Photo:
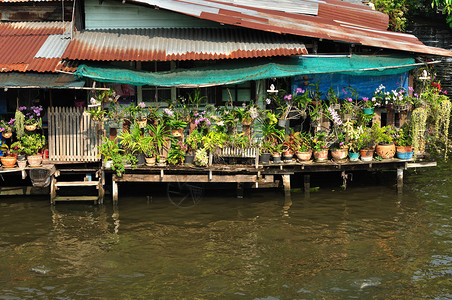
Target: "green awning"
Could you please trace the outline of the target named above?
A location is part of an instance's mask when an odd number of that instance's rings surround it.
[[[77,79],[74,75],[68,74],[61,74],[35,73],[27,72],[25,73],[12,72],[8,73],[0,73],[0,88],[51,88],[58,89],[77,88],[82,87],[86,84],[84,80]]]
[[[80,77],[89,78],[101,82],[141,85],[188,87],[210,86],[228,84],[261,79],[284,77],[291,77],[297,75],[331,73],[345,73],[350,75],[367,76],[392,75],[406,72],[416,67],[414,58],[404,56],[377,56],[351,55],[353,56],[290,57],[260,60],[231,60],[206,67],[189,69],[178,69],[167,72],[149,72],[115,68],[80,65],[74,74]]]

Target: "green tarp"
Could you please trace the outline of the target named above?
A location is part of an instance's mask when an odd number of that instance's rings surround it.
[[[68,74],[55,74],[24,72],[26,73],[9,72],[11,73],[0,73],[0,88],[50,88],[61,89],[83,87],[86,82],[83,80],[78,80],[74,75]]]
[[[354,55],[350,56],[312,57],[291,57],[260,60],[231,60],[206,67],[190,69],[178,69],[167,72],[149,72],[115,68],[80,65],[75,73],[76,76],[88,78],[101,82],[141,85],[188,87],[210,86],[228,84],[261,79],[284,77],[291,77],[297,75],[331,73],[345,73],[351,75],[373,76],[398,74],[409,71],[416,66],[411,66],[415,62],[413,58],[404,56],[375,56]],[[363,69],[374,69],[364,71]]]

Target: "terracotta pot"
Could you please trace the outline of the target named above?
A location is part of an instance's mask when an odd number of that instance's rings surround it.
[[[30,167],[39,167],[41,164],[42,160],[42,156],[40,155],[29,155],[27,158],[28,163]]]
[[[361,160],[364,161],[372,161],[374,152],[374,149],[361,149],[360,152]]]
[[[328,149],[324,149],[326,150],[315,150],[314,152],[314,156],[317,162],[322,162],[328,160]]]
[[[6,132],[3,132],[2,135],[4,138],[11,138],[12,134],[12,132],[10,131]]]
[[[300,152],[296,153],[297,158],[301,161],[309,161],[311,159],[312,155],[312,150],[310,151],[304,152]]]
[[[172,135],[175,137],[181,137],[183,134],[183,129],[181,128],[179,129],[172,130]]]
[[[136,122],[140,128],[145,128],[147,124],[147,120],[145,119],[141,119],[143,120],[137,120]]]
[[[396,149],[397,153],[404,153],[411,152],[413,151],[412,146],[396,146]]]
[[[393,143],[391,144],[377,145],[376,148],[376,154],[380,156],[384,159],[389,159],[393,158],[396,152],[396,149],[394,144]]]
[[[32,131],[36,130],[36,125],[25,125],[24,128],[28,131]]]
[[[348,149],[333,149],[335,150],[331,150],[331,154],[334,160],[341,161],[346,159],[348,155]]]
[[[3,166],[3,168],[11,168],[15,167],[17,159],[17,157],[15,156],[5,156],[1,157],[1,162]]]
[[[147,157],[145,158],[146,164],[147,166],[151,166],[155,165],[156,161],[156,157]]]

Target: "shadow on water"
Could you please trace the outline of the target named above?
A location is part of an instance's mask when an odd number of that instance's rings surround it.
[[[446,164],[434,169],[410,171],[407,177],[404,196],[396,195],[394,185],[395,175],[362,177],[359,173],[346,191],[340,190],[341,176],[312,177],[312,186],[320,189],[306,197],[295,178],[290,199],[279,190],[247,190],[243,199],[235,198],[235,189],[203,190],[197,202],[183,209],[168,198],[168,190],[145,185],[146,193],[137,193],[138,188],[132,185],[121,190],[119,205],[115,208],[109,200],[104,206],[75,203],[59,203],[54,207],[49,206],[47,197],[28,199],[14,198],[3,199],[0,203],[0,299],[48,298],[53,299],[115,299],[182,298],[269,299],[406,298],[449,298],[452,255],[450,248],[452,215],[450,171]]]

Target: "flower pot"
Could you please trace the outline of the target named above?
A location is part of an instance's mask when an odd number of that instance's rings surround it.
[[[166,165],[167,157],[162,155],[160,155],[158,160],[158,164],[161,165]]]
[[[260,162],[265,165],[268,164],[269,164],[270,159],[271,155],[270,153],[261,153],[259,159],[260,157]]]
[[[359,159],[360,153],[358,152],[349,152],[349,160],[352,162],[358,161]]]
[[[40,155],[29,155],[27,158],[28,163],[30,167],[39,167],[41,164],[42,160],[42,156]]]
[[[5,156],[1,157],[1,162],[3,166],[3,168],[11,168],[15,167],[15,166],[17,159],[15,156]]]
[[[185,164],[190,164],[191,166],[194,162],[195,155],[193,154],[186,154],[185,157]]]
[[[335,150],[331,150],[331,154],[334,160],[338,161],[342,161],[347,159],[348,153],[348,149],[333,149]]]
[[[10,138],[11,138],[12,134],[12,132],[10,131],[6,132],[3,132],[2,134],[3,138],[7,138],[5,139]]]
[[[36,125],[25,125],[24,128],[28,131],[32,131],[36,130]]]
[[[363,113],[367,115],[372,115],[374,112],[374,108],[363,108]]]
[[[18,154],[17,157],[17,161],[26,161],[26,155],[22,154]]]
[[[323,149],[325,150],[315,150],[314,153],[314,157],[317,162],[323,162],[328,160],[328,149]]]
[[[145,157],[143,153],[140,153],[135,155],[137,158],[137,163],[135,164],[140,165],[144,165],[145,163]]]
[[[412,158],[413,156],[413,151],[412,146],[397,146],[396,149],[397,153],[396,151],[397,158],[404,160],[407,160]]]
[[[279,119],[278,122],[278,126],[286,128],[284,127],[286,127],[287,119]]]
[[[145,157],[145,161],[147,166],[154,166],[156,162],[156,157]]]
[[[312,149],[311,151],[301,152],[296,153],[297,158],[301,161],[309,161],[311,159],[312,155]]]
[[[175,137],[181,137],[183,134],[183,128],[179,128],[179,129],[172,130],[172,135]]]
[[[390,159],[394,157],[396,151],[395,146],[393,143],[392,144],[388,144],[380,145],[380,144],[376,146],[376,154],[384,159]]]
[[[25,160],[18,160],[17,162],[18,166],[20,169],[24,169],[26,167],[27,163],[27,161]]]
[[[147,120],[145,119],[140,119],[142,120],[137,120],[136,122],[140,128],[145,128],[147,124]]]
[[[364,161],[372,161],[374,152],[374,149],[361,149],[360,152],[361,160]]]
[[[277,154],[273,154],[272,157],[273,159],[273,163],[281,163],[281,157],[279,153]]]
[[[283,161],[286,162],[292,162],[293,156],[292,154],[284,154],[283,157]]]

